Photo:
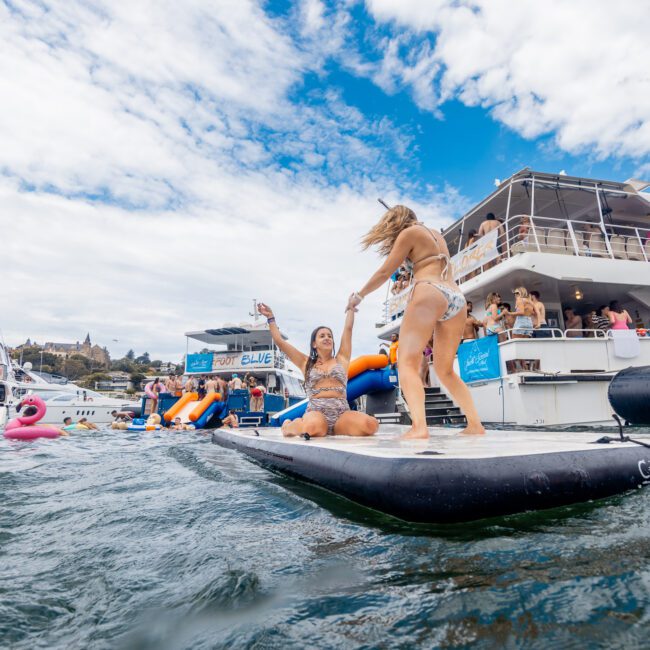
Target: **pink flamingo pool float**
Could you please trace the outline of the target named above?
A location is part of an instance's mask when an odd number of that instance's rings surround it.
[[[51,438],[56,438],[62,435],[62,431],[54,427],[47,425],[35,426],[37,422],[43,418],[46,412],[46,406],[44,401],[39,396],[31,394],[25,397],[18,405],[15,409],[19,412],[22,407],[27,407],[24,415],[11,420],[7,423],[4,433],[4,437],[9,439],[28,440],[32,440],[40,437]]]

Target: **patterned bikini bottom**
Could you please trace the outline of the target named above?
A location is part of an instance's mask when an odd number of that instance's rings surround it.
[[[456,290],[442,283],[438,283],[427,280],[416,280],[413,284],[407,300],[410,302],[415,288],[418,284],[427,284],[441,292],[447,301],[448,306],[446,310],[439,320],[440,322],[445,321],[450,319],[460,312],[466,305],[466,300],[463,294],[458,290]]]
[[[319,412],[323,414],[327,422],[328,426],[327,434],[332,436],[334,426],[341,415],[345,412],[350,410],[349,405],[347,400],[342,398],[316,398],[312,397],[309,401],[306,412]]]

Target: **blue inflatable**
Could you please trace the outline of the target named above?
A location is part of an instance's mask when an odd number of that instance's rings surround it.
[[[347,397],[348,401],[354,401],[363,395],[368,394],[392,390],[396,387],[398,382],[396,372],[388,367],[378,370],[366,370],[349,381],[347,387]],[[290,407],[273,415],[270,419],[271,426],[280,426],[286,420],[292,420],[303,416],[307,407],[308,400],[305,399]]]
[[[224,417],[227,410],[227,403],[217,401],[212,403],[194,423],[195,429],[201,429],[205,427],[209,419],[216,414],[218,418]]]

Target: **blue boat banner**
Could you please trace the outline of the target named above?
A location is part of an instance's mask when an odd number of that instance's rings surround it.
[[[457,352],[461,378],[466,382],[484,381],[501,377],[500,366],[500,357],[498,343],[498,336],[494,335],[490,335],[483,338],[461,344]]]
[[[188,354],[186,358],[186,365],[185,372],[192,373],[209,372],[212,370],[213,354],[207,354]]]

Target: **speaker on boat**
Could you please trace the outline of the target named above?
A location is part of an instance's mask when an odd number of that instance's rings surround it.
[[[610,383],[608,390],[609,401],[615,412],[629,423],[637,425],[650,425],[650,366],[642,366],[640,367],[632,367],[622,370],[616,374]]]

